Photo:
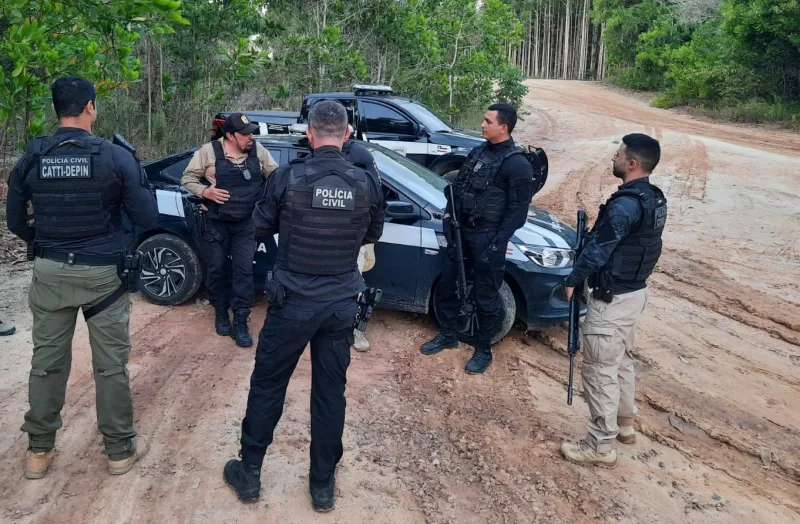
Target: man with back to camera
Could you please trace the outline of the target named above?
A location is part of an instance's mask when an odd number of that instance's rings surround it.
[[[634,420],[636,413],[633,351],[635,323],[645,308],[648,300],[647,280],[654,270],[662,249],[662,235],[667,216],[667,202],[661,190],[650,182],[649,176],[660,161],[660,145],[655,139],[643,134],[630,134],[625,137],[613,159],[613,174],[624,182],[601,208],[594,226],[581,253],[565,283],[567,298],[571,300],[575,285],[588,278],[592,292],[588,299],[587,312],[582,329],[584,353],[582,367],[584,394],[590,410],[587,436],[584,440],[562,444],[562,452],[570,462],[607,467],[616,467],[615,439],[627,445],[635,442]]]
[[[502,321],[503,307],[499,292],[504,277],[507,245],[516,230],[525,224],[530,203],[533,196],[533,167],[513,141],[511,135],[517,120],[517,111],[510,104],[498,103],[490,106],[481,125],[482,133],[487,142],[472,150],[459,171],[453,186],[455,203],[450,201],[449,191],[445,190],[448,201],[442,225],[448,242],[449,260],[441,279],[439,297],[439,309],[442,319],[441,331],[435,338],[422,345],[421,352],[427,355],[436,354],[447,348],[456,348],[458,344],[456,324],[459,320],[460,300],[457,294],[458,269],[453,239],[452,210],[454,204],[461,227],[466,271],[473,271],[476,303],[480,328],[473,356],[464,369],[471,374],[483,373],[492,361],[491,342]]]
[[[311,344],[312,383],[311,392],[311,434],[309,487],[313,508],[321,513],[334,508],[335,469],[343,454],[342,440],[345,418],[345,387],[357,307],[356,296],[366,288],[357,267],[359,248],[380,239],[384,222],[383,194],[378,179],[367,171],[345,160],[341,149],[349,134],[345,109],[339,102],[328,100],[315,103],[309,113],[308,135],[313,148],[312,154],[279,168],[271,178],[253,216],[258,235],[280,234],[275,273],[266,287],[270,305],[266,320],[259,336],[245,417],[242,424],[240,460],[231,460],[224,466],[224,479],[243,502],[258,501],[260,494],[260,477],[263,460],[282,412],[288,382],[307,344]]]
[[[269,152],[251,136],[259,127],[241,113],[235,112],[228,116],[223,125],[223,137],[203,145],[196,151],[182,176],[181,183],[187,190],[202,198],[206,211],[205,230],[202,234],[202,247],[207,264],[206,288],[215,309],[215,329],[219,336],[232,336],[239,347],[250,347],[253,343],[247,324],[255,296],[253,264],[256,247],[256,240],[252,217],[256,202],[263,189],[264,180],[278,167]],[[232,327],[228,310],[232,307],[234,314]],[[230,270],[227,264],[228,255],[231,259]]]
[[[24,475],[29,479],[43,478],[52,462],[57,430],[62,426],[61,416],[71,364],[73,336],[78,309],[82,309],[88,327],[96,392],[98,426],[103,438],[109,473],[116,475],[125,474],[149,450],[145,439],[136,435],[127,364],[131,347],[129,331],[130,302],[118,273],[130,239],[122,224],[122,207],[133,222],[145,229],[155,227],[158,214],[157,204],[139,164],[128,150],[91,134],[97,114],[95,87],[80,76],[57,79],[52,85],[52,102],[61,127],[52,135],[33,139],[10,175],[7,207],[8,229],[34,247],[35,258],[29,301],[33,316],[32,338],[34,345],[29,384],[29,408],[22,429],[30,437]],[[35,225],[28,225],[27,204],[30,200],[35,213]]]

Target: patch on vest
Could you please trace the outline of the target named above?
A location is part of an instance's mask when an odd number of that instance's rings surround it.
[[[354,190],[350,189],[326,186],[314,186],[313,191],[312,207],[322,209],[347,210],[355,210],[355,194]]]
[[[655,209],[655,221],[654,228],[659,229],[664,228],[667,216],[667,206],[661,206]]]
[[[39,179],[87,179],[92,178],[92,164],[90,155],[81,156],[66,155],[62,156],[45,156],[40,158],[39,169]]]

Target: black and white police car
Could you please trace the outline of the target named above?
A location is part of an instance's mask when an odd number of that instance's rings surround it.
[[[376,265],[363,275],[367,285],[382,289],[383,297],[379,307],[422,313],[430,312],[447,256],[441,221],[445,200],[443,190],[448,182],[438,175],[401,155],[374,143],[362,143],[371,151],[380,172],[387,206],[385,229],[375,248]],[[141,292],[150,302],[166,305],[177,305],[191,299],[201,287],[205,272],[205,263],[199,246],[202,217],[199,199],[180,186],[180,177],[197,147],[143,165],[158,203],[159,219],[157,228],[144,231],[128,223],[135,237],[134,244],[144,255],[139,286]],[[506,335],[516,320],[520,320],[530,329],[537,329],[568,320],[568,303],[565,298],[562,283],[572,268],[575,231],[544,210],[531,205],[526,225],[517,231],[508,246],[505,282],[500,290],[505,308],[505,319],[496,341]],[[300,136],[273,136],[258,139],[280,165],[310,153]],[[278,237],[258,238],[254,276],[257,291],[263,291],[275,263]],[[468,342],[473,338],[470,333],[462,333],[462,339]]]
[[[342,103],[347,110],[349,123],[354,130],[354,138],[386,147],[424,166],[449,180],[453,180],[470,151],[484,142],[481,132],[457,127],[452,124],[417,100],[396,95],[389,85],[364,85],[356,84],[351,92],[312,93],[305,97],[297,120],[298,124],[307,124],[309,110],[317,101],[333,99]],[[536,174],[537,178],[546,179],[548,163],[546,153],[540,148],[530,148],[544,172]]]

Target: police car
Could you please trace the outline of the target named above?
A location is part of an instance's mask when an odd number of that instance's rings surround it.
[[[444,118],[414,99],[395,95],[391,87],[386,85],[364,85],[358,84],[353,86],[353,92],[312,93],[305,97],[297,120],[298,124],[307,124],[309,108],[318,101],[331,99],[336,100],[345,105],[350,125],[355,129],[354,138],[386,147],[426,167],[432,171],[452,181],[471,150],[484,142],[481,132],[455,127]],[[538,179],[546,179],[547,159],[545,152],[540,148],[530,148],[544,172],[535,174]]]
[[[441,218],[446,201],[443,190],[449,182],[438,175],[401,155],[374,143],[361,143],[371,151],[382,177],[382,185],[387,205],[384,232],[375,247],[375,266],[363,274],[367,285],[382,289],[383,297],[379,307],[421,313],[436,312],[432,305],[447,258]],[[201,287],[205,272],[205,264],[199,245],[204,220],[199,199],[180,186],[180,177],[197,147],[143,165],[158,203],[159,215],[158,227],[148,230],[141,230],[128,223],[135,236],[134,244],[144,255],[139,284],[140,292],[152,303],[174,305],[190,300]],[[500,291],[505,309],[505,318],[496,340],[506,335],[516,320],[520,320],[530,329],[537,329],[568,320],[568,308],[562,283],[571,270],[576,232],[553,215],[531,205],[526,225],[517,231],[508,246],[505,280]],[[298,135],[258,139],[280,165],[310,153],[306,144]],[[275,264],[278,237],[257,238],[254,276],[257,291],[262,292]],[[467,342],[473,339],[474,333],[462,333],[462,339]]]

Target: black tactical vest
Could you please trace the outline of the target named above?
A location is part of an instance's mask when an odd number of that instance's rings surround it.
[[[280,217],[278,254],[276,265],[281,268],[299,273],[319,275],[335,275],[357,270],[358,254],[371,219],[370,210],[370,193],[366,171],[343,160],[326,158],[321,160],[311,157],[293,161],[284,205]]]
[[[57,137],[48,137],[36,139],[30,142],[27,153],[31,156],[25,171],[25,185],[29,188],[35,216],[36,240],[79,240],[102,236],[110,236],[122,229],[121,210],[121,199],[122,183],[115,173],[110,143],[98,137],[88,136],[64,140]]]
[[[217,139],[211,143],[215,154],[216,187],[229,191],[229,200],[221,205],[207,199],[205,201],[209,217],[224,221],[236,221],[251,217],[263,187],[264,180],[262,175],[261,166],[257,156],[257,148],[255,142],[243,164],[235,164],[225,157],[222,145]]]
[[[612,195],[601,210],[597,222],[601,219],[611,201],[624,196],[631,196],[637,198],[640,204],[642,214],[639,226],[622,240],[615,249],[604,270],[611,272],[615,280],[639,282],[646,281],[653,271],[662,251],[662,241],[661,237],[665,226],[667,215],[667,201],[662,191],[657,187],[647,182],[636,187],[620,190]]]
[[[522,153],[518,147],[510,151],[491,151],[488,147],[488,143],[484,143],[474,149],[471,155],[463,165],[455,183],[455,198],[458,212],[462,214],[464,219],[470,219],[481,227],[499,227],[508,208],[507,191],[507,181],[501,179],[497,176],[505,159],[512,155]]]

